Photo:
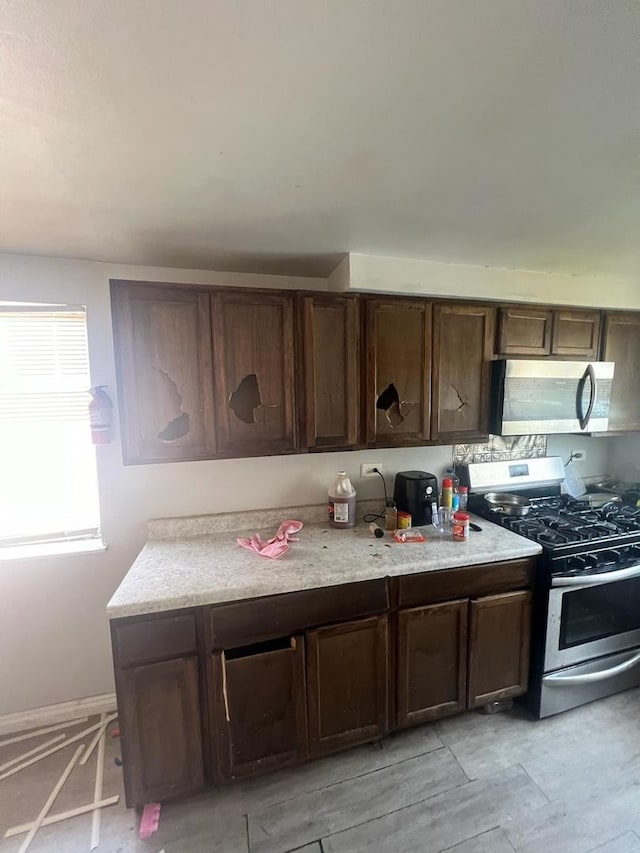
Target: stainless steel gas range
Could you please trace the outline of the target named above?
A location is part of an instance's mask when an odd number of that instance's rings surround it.
[[[537,717],[545,717],[640,684],[640,508],[612,501],[597,509],[560,494],[560,484],[564,478],[564,468],[560,457],[470,464],[456,470],[462,482],[470,487],[469,506],[471,511],[539,543],[543,548],[535,590],[530,687],[524,702]],[[530,499],[531,505],[525,516],[511,516],[490,508],[482,495],[494,491],[508,491]]]

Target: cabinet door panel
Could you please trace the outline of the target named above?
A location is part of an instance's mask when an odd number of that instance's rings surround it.
[[[640,376],[638,370],[640,363],[640,314],[608,314],[605,319],[604,344],[603,359],[615,362],[615,369],[611,397],[609,420],[609,431],[629,431],[640,430]]]
[[[222,774],[227,778],[235,778],[294,762],[304,757],[306,744],[306,716],[304,680],[304,638],[288,638],[286,647],[267,651],[251,650],[245,655],[240,648],[241,656],[226,658],[224,653],[214,654],[214,677],[220,729],[218,733],[219,753]]]
[[[553,355],[574,357],[588,359],[598,359],[600,324],[600,313],[596,311],[591,312],[556,309],[554,313],[552,346],[551,351]]]
[[[418,445],[429,438],[431,367],[431,307],[430,303],[391,299],[371,299],[366,302],[366,333],[367,337],[366,372],[366,426],[368,443],[381,446]]]
[[[466,699],[467,629],[468,602],[464,600],[401,611],[398,615],[397,720],[400,727],[413,725],[465,709]]]
[[[432,394],[432,421],[431,440],[451,440],[468,441],[486,437],[488,433],[490,370],[494,333],[494,310],[490,306],[452,305],[441,304],[434,307],[434,356]]]
[[[117,371],[124,464],[204,459],[213,457],[216,451],[213,410],[213,383],[209,293],[190,287],[169,287],[111,281],[111,292],[114,340]]]
[[[526,692],[528,684],[532,593],[524,591],[485,597],[471,601],[470,608],[470,645],[469,649],[468,706],[472,708],[497,700],[518,696]]]
[[[359,395],[359,346],[358,303],[355,297],[320,294],[308,294],[301,299],[302,329],[302,350],[305,362],[304,385],[304,425],[307,448],[315,449],[354,447],[358,440]]]
[[[216,410],[218,426],[218,448],[220,452],[235,456],[293,452],[296,448],[294,404],[293,308],[291,294],[267,293],[260,291],[219,292],[213,298],[216,395]]]
[[[499,317],[497,353],[503,355],[544,356],[550,355],[553,312],[550,310],[536,309],[513,306],[500,309]]]
[[[387,718],[387,616],[382,616],[310,631],[307,635],[307,691],[309,734],[309,751],[314,754],[329,752],[347,745],[381,737],[386,732]]]
[[[196,791],[203,787],[204,781],[197,657],[193,656],[122,670],[119,675],[118,708],[120,716],[126,800],[129,807]]]

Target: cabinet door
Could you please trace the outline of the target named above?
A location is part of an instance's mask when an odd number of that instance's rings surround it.
[[[216,694],[218,751],[221,771],[225,778],[235,778],[304,759],[306,744],[306,717],[304,679],[304,639],[294,637],[214,655],[214,680]]]
[[[472,708],[497,700],[518,696],[526,692],[528,684],[531,619],[531,592],[523,591],[479,598],[470,602],[470,634],[468,688],[468,706]]]
[[[398,612],[397,696],[397,726],[405,727],[464,710],[466,705],[467,631],[468,601],[464,600],[444,603]]]
[[[309,751],[313,754],[333,751],[348,745],[378,738],[385,733],[387,725],[387,616],[381,616],[310,631],[307,635],[307,677],[308,731]]]
[[[469,441],[487,437],[488,431],[490,380],[490,371],[494,334],[494,310],[491,306],[458,305],[439,304],[434,307],[434,359],[432,385],[432,414],[431,439],[441,441]]]
[[[125,787],[127,807],[141,806],[146,803],[197,791],[204,786],[203,759],[197,658],[193,656],[155,663],[123,670],[118,674],[118,709],[120,717]]]
[[[555,309],[554,314],[551,353],[555,355],[589,359],[598,359],[600,327],[600,313],[596,311],[584,311]]]
[[[500,309],[499,317],[497,353],[501,355],[548,356],[551,351],[552,328],[553,312],[549,310],[512,306]]]
[[[366,422],[367,442],[372,445],[387,446],[416,445],[429,439],[431,368],[431,307],[430,303],[389,298],[367,300],[365,310],[366,346]]]
[[[216,451],[213,409],[213,382],[209,293],[194,288],[111,281],[112,315],[124,464],[210,459]]]
[[[359,345],[358,303],[355,297],[321,294],[306,294],[301,300],[302,351],[304,355],[304,413],[303,426],[307,448],[312,449],[330,449],[354,447],[358,440],[359,394]]]
[[[631,431],[640,430],[640,376],[637,368],[640,363],[640,314],[606,314],[604,328],[604,345],[603,360],[616,362],[612,388],[609,419],[609,431]]]
[[[234,456],[264,455],[296,451],[294,404],[293,306],[291,294],[259,291],[217,291],[213,298],[215,369],[216,379],[216,411],[219,452]]]

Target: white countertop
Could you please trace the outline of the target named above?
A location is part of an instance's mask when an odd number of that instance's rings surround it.
[[[250,526],[243,529],[210,534],[148,541],[108,604],[107,612],[110,619],[202,605],[220,603],[393,576],[495,562],[538,555],[542,550],[539,545],[490,522],[471,517],[483,527],[481,532],[471,531],[468,543],[439,536],[430,526],[421,529],[428,539],[421,543],[395,543],[388,531],[382,539],[375,539],[363,522],[352,529],[338,530],[319,523],[306,524],[299,535],[301,541],[291,543],[289,552],[277,560],[266,559],[237,545],[236,538],[258,532],[266,538],[273,535],[277,526],[272,523],[262,529]],[[175,519],[174,530],[202,530],[202,515],[190,526],[190,520]],[[297,518],[290,510],[278,510],[279,518]]]

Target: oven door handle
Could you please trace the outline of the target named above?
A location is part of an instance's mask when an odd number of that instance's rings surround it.
[[[597,574],[580,576],[560,577],[553,577],[551,584],[552,588],[565,587],[582,587],[592,585],[597,585],[609,582],[637,577],[640,577],[640,564]]]
[[[543,677],[543,684],[546,686],[556,686],[577,685],[603,681],[625,672],[633,668],[640,663],[640,653],[636,653],[632,657],[621,663],[604,670],[593,672],[574,675],[551,674]]]

